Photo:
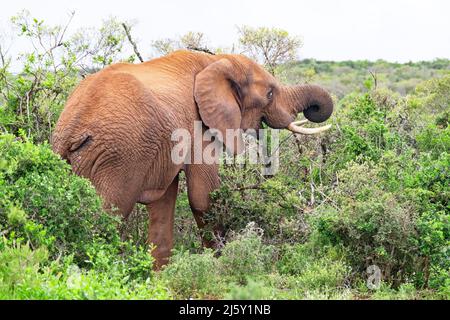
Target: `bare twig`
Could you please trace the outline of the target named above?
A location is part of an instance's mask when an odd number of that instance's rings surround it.
[[[231,191],[236,191],[253,190],[257,190],[261,189],[261,185],[260,184],[256,184],[254,185],[244,186],[231,189]]]
[[[129,42],[130,42],[136,55],[140,61],[140,62],[144,62],[144,61],[139,51],[138,50],[136,42],[132,39],[131,34],[131,28],[124,23],[122,23],[122,25],[124,29]]]
[[[309,167],[310,173],[310,186],[311,190],[310,203],[311,206],[314,206],[315,202],[315,198],[314,191],[315,193],[315,188],[313,180],[312,171],[312,166],[310,163],[310,169]]]
[[[57,44],[62,44],[64,36],[69,26],[70,25],[75,14],[75,11],[73,11],[69,14],[69,18],[67,23],[66,24],[59,37],[59,41],[58,39]]]
[[[207,48],[198,47],[192,46],[188,46],[187,48],[188,50],[199,51],[207,53],[213,55],[215,55],[215,53],[214,53]]]
[[[370,74],[374,80],[374,88],[376,91],[377,87],[377,83],[378,85],[377,81],[377,77],[375,73],[373,73],[370,69],[369,72]]]

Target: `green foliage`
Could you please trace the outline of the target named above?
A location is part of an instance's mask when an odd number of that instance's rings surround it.
[[[266,300],[272,298],[271,288],[267,286],[264,282],[250,279],[246,285],[242,286],[236,285],[231,285],[229,293],[225,297],[225,299],[230,300]]]
[[[187,251],[179,252],[174,254],[169,265],[164,268],[160,276],[177,295],[182,298],[196,298],[210,295],[214,296],[220,293],[220,279],[217,270],[217,260],[215,259],[212,251],[208,250],[201,254],[191,254]]]
[[[180,251],[175,253],[169,265],[165,267],[161,273],[161,278],[166,281],[167,285],[179,296],[183,298],[214,297],[223,297],[224,290],[227,290],[227,284],[231,284],[231,288],[247,283],[247,278],[256,277],[262,274],[269,272],[271,268],[271,259],[273,256],[273,248],[262,243],[260,231],[251,224],[249,226],[234,236],[233,240],[229,242],[222,248],[220,257],[216,259],[212,250],[206,250],[200,254],[191,254],[187,251]],[[234,285],[235,281],[239,284]]]
[[[327,192],[328,199],[311,220],[321,235],[332,243],[343,245],[348,249],[352,265],[362,273],[368,265],[375,264],[383,270],[383,279],[396,285],[411,279],[418,287],[429,286],[437,289],[445,285],[445,279],[448,275],[448,247],[450,236],[449,230],[450,222],[448,202],[449,186],[449,169],[448,148],[446,144],[447,126],[441,126],[442,113],[427,99],[422,99],[423,106],[416,94],[405,99],[411,106],[411,101],[415,101],[414,110],[410,111],[408,104],[402,99],[389,100],[386,93],[374,92],[349,101],[342,105],[336,116],[339,129],[328,137],[331,142],[327,159],[327,174],[335,186]],[[448,76],[430,84],[437,90],[443,86],[436,83],[448,83]],[[430,121],[426,128],[420,127],[423,120]],[[429,129],[435,134],[428,134]],[[399,114],[401,121],[396,120]]]
[[[283,242],[287,240],[296,241],[303,239],[305,234],[302,229],[303,225],[301,218],[298,213],[299,209],[305,204],[306,200],[298,196],[298,191],[295,187],[296,182],[291,177],[281,174],[277,175],[270,179],[262,178],[260,174],[261,166],[245,164],[245,168],[238,165],[223,166],[220,171],[222,183],[221,188],[212,194],[213,203],[209,219],[219,221],[228,230],[240,230],[246,227],[248,223],[253,222],[259,227],[263,227],[265,237],[276,243]]]
[[[404,280],[405,274],[410,274],[413,270],[408,271],[415,263],[419,257],[415,247],[412,242],[416,235],[415,224],[415,209],[408,203],[403,202],[400,196],[385,191],[385,187],[379,176],[377,171],[366,164],[359,165],[350,162],[348,168],[341,170],[339,176],[339,185],[330,195],[334,200],[339,209],[327,206],[317,212],[316,221],[318,232],[331,242],[337,244],[342,244],[349,250],[349,256],[355,267],[359,267],[361,273],[370,265],[378,265],[384,272],[384,278],[391,280]]]
[[[47,260],[48,254],[45,248],[39,248],[33,251],[28,245],[21,245],[19,244],[12,247],[8,246],[5,246],[5,241],[3,240],[2,250],[0,252],[0,298],[10,292],[14,296],[16,291],[20,291],[22,287],[37,287],[39,284],[39,265]]]
[[[262,243],[262,230],[254,227],[254,224],[249,224],[240,234],[236,235],[232,241],[228,242],[222,250],[219,260],[222,266],[222,274],[231,277],[240,283],[245,283],[247,277],[256,276],[270,271],[272,266],[273,248]]]
[[[448,59],[440,59],[429,62],[424,61],[415,63],[404,64],[392,63],[380,60],[374,62],[368,61],[343,61],[339,62],[327,61],[318,61],[311,59],[306,59],[299,61],[295,61],[280,65],[276,69],[277,76],[284,82],[291,84],[314,82],[323,86],[336,96],[342,98],[355,91],[361,93],[369,91],[373,89],[389,89],[404,95],[412,93],[419,87],[423,81],[433,78],[437,79],[443,76],[450,74],[450,63]],[[445,96],[438,94],[444,102]],[[377,87],[375,88],[374,76],[376,80]]]
[[[335,247],[329,247],[312,239],[309,243],[305,244],[285,245],[282,249],[281,255],[277,263],[277,267],[281,275],[290,275],[299,288],[304,288],[305,292],[317,290],[325,291],[337,288],[342,288],[350,274],[350,270],[345,261],[346,255]]]
[[[28,141],[23,141],[11,135],[0,135],[0,233],[2,237],[0,243],[0,297],[27,299],[93,299],[116,298],[132,299],[165,298],[170,297],[162,285],[155,282],[152,270],[153,260],[147,248],[121,241],[118,231],[120,221],[115,217],[103,211],[101,201],[88,181],[71,173],[70,166],[61,160],[52,152],[47,144],[37,146]],[[74,267],[77,271],[75,276],[70,272]],[[75,285],[69,285],[74,278]]]
[[[15,245],[8,245],[0,251],[0,299],[50,299],[54,300],[67,299],[171,299],[169,293],[160,282],[154,281],[149,278],[140,282],[132,280],[117,269],[112,268],[104,272],[92,269],[88,271],[81,269],[72,263],[70,258],[62,263],[55,261],[49,263],[47,252],[43,247],[32,251],[29,245],[17,244]]]
[[[120,22],[113,18],[103,21],[102,25],[99,30],[83,28],[77,31],[69,37],[66,32],[75,13],[70,14],[66,25],[47,25],[44,21],[33,18],[26,9],[11,19],[11,23],[18,32],[20,37],[31,46],[32,51],[18,54],[23,68],[15,72],[10,71],[11,67],[11,61],[0,48],[1,57],[0,64],[0,130],[17,135],[22,131],[36,142],[49,141],[50,134],[70,93],[83,76],[106,66],[121,59],[129,61],[130,57],[123,56],[125,35]]]
[[[81,262],[87,258],[88,247],[94,243],[103,243],[112,246],[118,246],[119,238],[116,227],[118,220],[102,210],[102,204],[94,189],[87,180],[71,174],[70,166],[59,159],[46,144],[36,146],[28,141],[22,142],[11,135],[0,135],[0,156],[2,163],[0,170],[0,224],[3,236],[16,241],[29,242],[34,248],[43,245],[48,246],[52,257],[70,253],[74,254],[76,261]]]

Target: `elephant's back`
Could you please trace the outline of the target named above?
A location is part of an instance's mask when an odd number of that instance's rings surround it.
[[[122,118],[127,115],[132,117],[135,116],[143,117],[148,115],[154,109],[159,109],[163,107],[158,98],[151,89],[147,86],[134,74],[120,69],[109,69],[107,68],[91,76],[83,81],[68,99],[64,110],[72,114],[76,113],[85,120],[103,118]],[[151,114],[151,116],[158,118],[159,114]],[[158,113],[167,115],[170,111]]]
[[[90,76],[81,82],[69,98],[55,128],[52,140],[54,150],[63,155],[73,137],[82,135],[87,132],[92,133],[100,139],[107,139],[113,141],[132,141],[132,143],[125,143],[120,147],[124,153],[133,151],[136,144],[152,143],[156,131],[165,132],[170,132],[179,125],[177,118],[170,110],[161,105],[156,96],[133,75],[127,72],[107,68],[102,71]]]

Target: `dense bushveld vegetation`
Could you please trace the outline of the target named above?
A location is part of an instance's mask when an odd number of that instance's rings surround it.
[[[125,37],[116,21],[108,20],[100,31],[80,32],[64,41],[64,28],[51,28],[23,14],[13,20],[22,36],[41,44],[22,56],[23,69],[13,73],[7,57],[1,49],[0,95],[0,299],[165,299],[176,298],[287,299],[436,299],[450,297],[449,255],[450,227],[449,203],[450,189],[450,61],[444,59],[431,62],[400,64],[377,61],[326,62],[307,60],[279,65],[274,72],[286,83],[314,82],[325,86],[335,95],[337,110],[331,119],[332,129],[318,137],[295,136],[287,132],[281,134],[280,169],[276,176],[261,177],[260,166],[239,162],[221,167],[222,187],[212,195],[213,207],[208,219],[218,220],[226,226],[227,232],[219,258],[212,251],[202,249],[183,185],[177,202],[176,229],[176,245],[171,263],[159,273],[152,272],[150,249],[145,243],[147,228],[147,214],[143,207],[137,206],[128,222],[103,212],[99,198],[88,181],[72,174],[68,165],[51,152],[47,141],[67,96],[84,74],[120,59]],[[373,266],[382,272],[379,285],[367,286]]]

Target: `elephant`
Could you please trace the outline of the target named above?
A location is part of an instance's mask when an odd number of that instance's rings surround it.
[[[328,119],[333,111],[333,101],[329,93],[319,86],[307,84],[289,86],[283,85],[260,65],[244,55],[236,54],[212,54],[198,51],[180,50],[139,64],[121,63],[113,64],[83,79],[70,95],[56,124],[51,139],[52,149],[70,164],[74,173],[89,179],[103,200],[106,209],[127,219],[136,203],[146,204],[149,214],[148,242],[156,245],[152,252],[155,262],[154,268],[159,269],[168,263],[173,245],[174,216],[180,172],[184,170],[189,203],[199,229],[205,228],[204,216],[210,206],[210,193],[219,187],[219,164],[189,163],[174,163],[171,159],[171,150],[176,142],[171,139],[171,133],[180,127],[192,133],[194,121],[201,121],[203,130],[214,129],[224,137],[227,129],[260,129],[263,123],[274,129],[288,129],[298,134],[314,134],[325,130],[330,127],[307,128],[302,125],[307,121],[321,123]],[[223,147],[234,154],[241,152],[238,146],[241,138],[238,134],[236,139],[221,138]],[[203,237],[202,244],[206,247],[215,247],[216,241]],[[301,111],[307,120],[295,121]]]

